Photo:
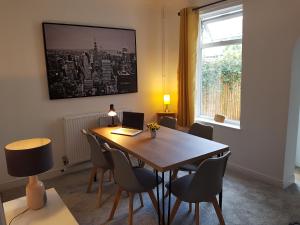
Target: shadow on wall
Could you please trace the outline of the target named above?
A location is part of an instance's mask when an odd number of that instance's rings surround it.
[[[291,76],[290,93],[289,106],[288,125],[286,143],[285,159],[284,172],[284,188],[295,182],[294,174],[295,164],[300,166],[300,125],[299,121],[300,105],[300,87],[299,89],[300,83],[300,39],[297,40],[293,53],[291,72],[292,72]]]

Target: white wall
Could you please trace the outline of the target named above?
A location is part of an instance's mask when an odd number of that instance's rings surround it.
[[[163,0],[163,6],[165,10],[165,16],[163,21],[164,25],[165,39],[165,43],[164,47],[165,53],[165,75],[166,79],[165,86],[165,92],[171,94],[171,104],[168,108],[172,111],[177,111],[177,73],[178,59],[179,33],[180,19],[178,13],[180,10],[188,5],[188,0],[173,0],[171,1],[167,0]]]
[[[244,25],[243,48],[243,66],[241,114],[241,130],[236,130],[230,128],[215,126],[215,140],[229,144],[233,153],[230,163],[232,167],[246,173],[275,184],[282,185],[287,181],[283,177],[287,125],[290,81],[293,50],[297,39],[300,37],[300,25],[299,21],[300,17],[299,11],[300,5],[300,1],[292,0],[288,2],[281,0],[244,0]],[[177,43],[177,38],[168,38],[169,53],[178,51],[175,47]],[[214,1],[189,0],[188,5],[198,6]],[[178,35],[176,29],[169,29],[167,36],[172,37]],[[175,82],[174,66],[167,73],[172,76],[171,80]],[[173,19],[174,14],[170,20],[170,23],[177,27],[178,21]]]
[[[299,87],[300,83],[300,63],[299,65],[300,57],[300,38],[295,45],[294,52],[293,50],[292,70],[290,94],[289,107],[288,125],[287,136],[286,148],[285,157],[285,165],[284,174],[285,180],[290,181],[294,180],[293,172],[294,174],[294,165],[296,160],[296,166],[300,166],[300,122],[299,117],[300,109],[299,111],[300,103],[300,91]]]
[[[1,0],[0,5],[0,25],[1,29],[0,42],[0,80],[0,148],[3,149],[5,144],[17,139],[38,136],[46,136],[52,139],[55,158],[55,169],[61,168],[61,158],[64,152],[62,119],[65,115],[99,111],[105,111],[110,103],[114,103],[117,108],[129,108],[146,112],[147,120],[153,117],[155,112],[161,109],[162,82],[161,56],[164,49],[165,54],[166,92],[171,93],[172,101],[171,109],[176,110],[177,92],[177,76],[179,19],[177,15],[178,10],[188,5],[198,5],[213,1],[185,0],[125,0],[50,0],[29,0],[25,1],[11,0]],[[233,154],[230,162],[232,166],[241,171],[255,176],[278,185],[285,183],[291,175],[288,169],[284,177],[284,162],[286,142],[288,110],[292,57],[295,44],[300,35],[299,11],[300,1],[290,0],[288,4],[282,0],[244,0],[243,78],[242,82],[241,125],[242,129],[238,130],[215,126],[215,139],[231,146]],[[138,80],[139,92],[135,94],[50,101],[48,95],[41,25],[43,21],[133,28],[137,30]],[[0,184],[14,179],[7,175],[3,151],[0,151]],[[161,24],[165,25],[165,44],[162,50],[161,28]],[[161,20],[161,5],[165,7],[165,20]]]
[[[108,110],[109,104],[114,102],[116,109],[127,108],[146,113],[146,120],[153,119],[155,112],[162,110],[161,65],[161,6],[159,0],[75,0],[28,0],[24,1],[14,0],[0,0],[0,25],[1,29],[0,40],[0,47],[1,51],[0,62],[0,149],[4,148],[5,144],[18,139],[33,137],[50,137],[53,142],[53,151],[55,159],[55,169],[62,167],[61,157],[64,153],[64,143],[62,118],[66,115]],[[129,28],[136,29],[137,37],[138,83],[138,93],[110,96],[95,97],[60,100],[49,100],[46,73],[41,23],[45,21],[89,25]],[[7,175],[4,152],[0,150],[0,185],[15,179]]]

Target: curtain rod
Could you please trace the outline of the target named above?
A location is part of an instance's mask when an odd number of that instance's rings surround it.
[[[195,11],[200,9],[205,8],[212,5],[219,4],[219,3],[227,1],[228,0],[220,0],[218,1],[204,5],[197,7],[196,7],[191,10]],[[178,12],[178,16],[180,16],[180,12]]]

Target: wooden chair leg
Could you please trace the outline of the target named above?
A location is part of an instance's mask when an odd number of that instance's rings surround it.
[[[101,205],[102,191],[104,176],[105,170],[101,169],[100,169],[100,175],[99,184],[99,188],[97,198],[97,207],[100,207]]]
[[[144,205],[142,193],[139,193],[140,203],[141,203],[141,207],[144,207]]]
[[[178,169],[174,170],[169,172],[172,173],[171,178],[172,181],[176,179],[177,177],[177,175],[179,171]],[[167,190],[165,194],[165,197],[168,197],[169,193],[169,190]]]
[[[153,206],[156,212],[158,213],[157,202],[156,198],[154,194],[153,190],[149,191],[148,190],[148,194],[152,203]],[[160,217],[162,222],[162,214],[160,211]]]
[[[195,203],[195,224],[198,225],[200,224],[200,214],[199,210],[200,212],[199,207],[199,203],[197,203],[199,202]]]
[[[130,192],[129,195],[129,211],[128,224],[131,225],[133,224],[133,202],[134,194]]]
[[[178,169],[174,170],[173,169],[173,173],[171,179],[174,180],[176,179],[179,171]]]
[[[172,209],[170,217],[170,223],[172,223],[173,219],[174,219],[180,205],[181,204],[181,200],[178,198],[177,198],[175,203]]]
[[[222,212],[220,208],[217,200],[215,196],[212,200],[213,205],[216,213],[218,217],[220,225],[225,225],[225,222],[223,217]]]
[[[148,194],[152,203],[153,206],[157,213],[157,201],[155,196],[153,192],[153,190],[149,191],[148,190]]]
[[[98,168],[94,167],[91,169],[89,181],[87,189],[87,193],[91,192],[91,188],[93,183],[94,178],[97,173],[97,169]]]
[[[121,196],[122,191],[123,190],[119,187],[115,197],[114,203],[112,209],[110,213],[109,218],[108,220],[112,220],[113,218],[117,207]]]

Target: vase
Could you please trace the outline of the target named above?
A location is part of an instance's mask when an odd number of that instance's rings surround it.
[[[156,130],[150,130],[151,138],[155,138],[156,136]]]

